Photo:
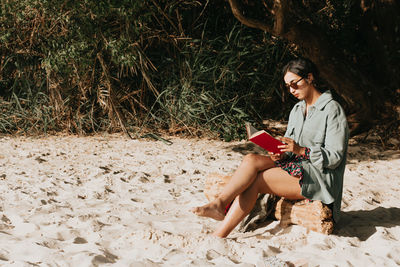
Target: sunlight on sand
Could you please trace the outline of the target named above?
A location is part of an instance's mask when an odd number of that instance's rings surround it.
[[[244,153],[251,148],[244,142],[225,143],[220,141],[171,138],[173,144],[169,146],[157,141],[130,140],[121,135],[91,137],[53,136],[45,138],[0,137],[0,146],[0,264],[39,264],[84,266],[114,263],[119,266],[208,266],[212,265],[265,266],[272,259],[288,263],[292,266],[392,266],[400,265],[400,153],[396,151],[380,152],[365,145],[350,147],[348,164],[345,176],[342,219],[333,235],[328,236],[308,231],[298,225],[282,229],[276,221],[252,232],[240,233],[236,230],[226,239],[218,239],[209,235],[219,222],[196,216],[189,211],[191,207],[206,204],[203,188],[204,177],[209,173],[231,173],[239,164]]]

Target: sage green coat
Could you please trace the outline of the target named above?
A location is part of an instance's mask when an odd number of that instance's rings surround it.
[[[302,195],[307,198],[313,200],[321,200],[324,204],[329,204],[333,203],[333,217],[336,222],[339,218],[342,196],[343,182],[349,134],[348,126],[345,114],[340,104],[333,99],[330,91],[326,91],[319,97],[314,105],[310,106],[306,118],[304,116],[306,104],[304,100],[296,104],[291,111],[287,129],[285,136],[294,139],[296,143],[303,147],[310,147],[310,159],[301,161],[304,170],[302,188]]]

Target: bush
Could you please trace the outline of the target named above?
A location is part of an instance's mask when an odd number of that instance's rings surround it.
[[[1,100],[0,131],[4,133],[41,133],[61,131],[84,134],[99,131],[137,131],[140,126],[156,130],[167,130],[171,133],[183,132],[196,135],[208,132],[228,140],[243,137],[243,120],[259,121],[266,116],[282,116],[287,111],[280,108],[279,75],[279,65],[284,62],[291,53],[286,44],[261,32],[240,26],[231,14],[229,7],[225,1],[205,2],[168,0],[159,4],[155,1],[70,1],[22,0],[2,2],[0,12],[0,73]]]

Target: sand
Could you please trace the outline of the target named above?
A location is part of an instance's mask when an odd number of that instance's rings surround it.
[[[310,231],[300,226],[280,227],[278,222],[274,221],[252,232],[240,233],[235,229],[227,239],[219,239],[209,235],[218,224],[214,220],[195,216],[189,211],[191,207],[204,204],[206,200],[203,191],[204,177],[210,173],[230,173],[238,166],[244,153],[248,153],[246,142],[225,142],[202,139],[171,138],[172,145],[150,140],[130,140],[121,134],[86,137],[68,136],[52,136],[40,138],[24,137],[0,137],[0,266],[9,266],[234,266],[270,266],[267,262],[276,261],[284,262],[289,266],[400,266],[400,152],[392,150],[381,151],[368,145],[351,144],[345,178],[342,219],[333,234],[328,236]]]

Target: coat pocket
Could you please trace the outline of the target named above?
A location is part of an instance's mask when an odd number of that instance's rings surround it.
[[[319,144],[323,144],[325,140],[325,133],[321,131],[317,131],[314,135],[314,137],[313,138],[315,143]]]
[[[295,139],[295,128],[293,127],[289,127],[291,128],[288,128],[285,136],[290,138]]]
[[[309,140],[316,146],[324,146],[325,140],[325,132],[321,131],[315,131],[309,130],[304,132],[304,137]]]

